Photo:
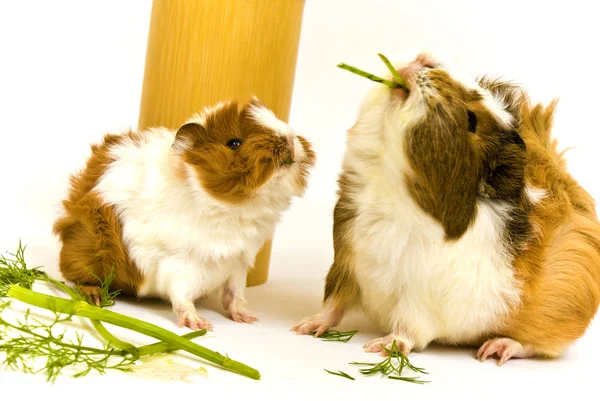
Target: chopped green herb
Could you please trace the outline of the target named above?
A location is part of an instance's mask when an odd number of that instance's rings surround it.
[[[336,330],[329,330],[319,336],[323,341],[333,341],[348,342],[359,330],[355,330],[346,332],[340,332]],[[309,334],[316,334],[314,331]]]
[[[330,371],[326,369],[323,369],[328,373],[334,375],[340,376],[351,380],[355,380],[354,378],[346,373],[341,371],[335,372]]]
[[[423,381],[416,377],[402,377],[402,372],[404,368],[408,368],[416,372],[423,374],[429,374],[424,369],[413,366],[407,357],[399,348],[394,340],[390,349],[389,349],[382,345],[388,354],[388,357],[380,363],[373,363],[351,362],[352,365],[358,365],[369,366],[369,368],[365,368],[359,369],[359,372],[365,375],[371,375],[380,373],[385,376],[391,379],[404,381],[419,384],[429,383],[427,381]],[[394,372],[397,375],[391,376]]]

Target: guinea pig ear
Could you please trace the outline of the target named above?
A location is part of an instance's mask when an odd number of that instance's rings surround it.
[[[518,198],[524,186],[524,172],[526,161],[526,145],[520,135],[515,131],[510,131],[501,135],[498,145],[488,158],[484,162],[484,173],[478,189],[478,195],[485,198],[492,199],[511,199]]]
[[[192,147],[202,141],[206,136],[206,132],[205,128],[201,125],[197,123],[186,123],[178,129],[172,146],[180,151],[188,149]]]

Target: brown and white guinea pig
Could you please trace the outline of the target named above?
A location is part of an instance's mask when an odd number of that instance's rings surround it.
[[[110,288],[130,296],[160,298],[171,302],[180,327],[212,329],[212,325],[197,314],[194,301],[216,291],[220,292],[224,308],[235,322],[251,322],[258,319],[246,309],[244,295],[247,273],[263,243],[271,237],[282,213],[290,207],[292,196],[303,196],[315,158],[311,144],[280,119],[254,96],[246,105],[233,102],[222,103],[194,116],[177,130],[161,128],[106,135],[101,144],[92,146],[92,154],[83,170],[72,177],[68,196],[64,203],[64,215],[55,222],[54,231],[63,243],[59,258],[60,270],[66,279],[82,286],[82,291],[99,303],[98,277],[104,280],[114,267],[115,279]]]
[[[524,90],[510,83],[484,77],[464,82],[431,56],[421,53],[413,62],[396,67],[407,83],[408,91],[375,85],[363,101],[356,124],[349,130],[334,217],[334,260],[326,279],[323,310],[303,320],[293,328],[298,334],[320,333],[339,324],[345,313],[357,305],[386,329],[387,336],[373,340],[364,346],[368,352],[378,352],[395,341],[405,353],[422,350],[431,342],[478,347],[481,361],[494,354],[502,365],[508,358],[556,357],[585,332],[600,303],[600,228],[593,199],[570,175],[550,133],[556,101],[546,107],[531,103]]]

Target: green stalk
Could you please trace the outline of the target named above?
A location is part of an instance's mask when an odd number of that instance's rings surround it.
[[[390,71],[395,81],[390,81],[374,75],[354,67],[348,65],[344,63],[337,64],[337,67],[341,68],[351,72],[355,74],[385,85],[391,88],[402,88],[408,90],[406,82],[400,75],[390,62],[384,55],[379,53],[378,55],[383,62]]]
[[[163,341],[144,346],[137,348],[139,356],[146,356],[158,353],[166,353],[178,350],[180,348],[170,343],[169,343]],[[197,337],[205,335],[207,331],[204,329],[183,335],[181,336],[189,340]]]
[[[8,295],[13,298],[25,303],[55,312],[78,316],[101,321],[117,326],[126,328],[168,343],[178,348],[240,374],[256,380],[260,380],[260,372],[244,364],[194,343],[185,338],[153,324],[92,305],[84,301],[77,301],[69,300],[36,292],[17,285],[10,285]]]
[[[123,341],[117,338],[108,331],[101,322],[95,319],[90,319],[91,323],[97,332],[109,345],[127,352],[137,359],[140,356],[139,349],[135,346],[129,343]]]
[[[336,66],[346,70],[375,82],[381,83],[391,88],[397,88],[402,86],[395,82],[383,79],[383,78],[376,76],[372,74],[348,65],[344,63],[341,63]]]
[[[401,87],[406,88],[406,83],[405,81],[391,63],[383,54],[379,53],[378,55],[392,74],[396,81]]]
[[[91,323],[100,336],[112,346],[130,353],[136,360],[139,356],[139,351],[137,347],[132,344],[128,343],[117,338],[108,331],[100,321],[94,319],[90,319]],[[74,300],[80,300],[83,298],[75,291],[62,282],[51,278],[48,275],[40,279],[44,280],[54,285],[69,295]]]

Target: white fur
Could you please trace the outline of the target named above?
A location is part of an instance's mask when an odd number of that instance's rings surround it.
[[[291,134],[290,127],[284,122],[275,116],[275,114],[269,109],[265,107],[261,106],[253,106],[251,110],[251,114],[256,121],[260,124],[264,126],[269,127],[280,135],[287,135]]]
[[[356,254],[355,272],[361,291],[363,309],[388,330],[417,349],[425,347],[432,340],[455,342],[469,340],[501,323],[503,318],[520,300],[520,285],[513,274],[509,253],[503,247],[501,237],[508,208],[504,203],[479,200],[476,221],[457,242],[445,242],[443,228],[417,205],[404,184],[404,172],[411,172],[404,153],[402,137],[407,127],[424,112],[418,99],[399,108],[387,89],[377,85],[367,96],[361,107],[358,120],[348,140],[344,164],[356,172],[353,179],[360,185],[349,185],[354,191],[350,195],[359,212],[349,235]]]
[[[207,116],[216,112],[225,106],[228,102],[220,102],[213,105],[205,106],[201,112],[195,114],[186,121],[186,123],[195,123],[199,124],[203,126],[206,124],[206,118]]]
[[[534,204],[538,204],[547,196],[547,192],[546,190],[534,187],[527,183],[525,187],[525,192],[530,201]]]
[[[173,302],[173,307],[185,309],[185,304],[222,288],[228,283],[236,287],[236,303],[243,303],[243,289],[247,269],[252,266],[257,253],[265,241],[271,238],[282,213],[290,206],[291,197],[302,193],[295,178],[298,167],[292,165],[286,172],[271,179],[260,191],[260,195],[239,206],[231,206],[214,199],[203,190],[191,168],[187,166],[170,150],[175,133],[166,129],[148,130],[145,142],[140,146],[127,142],[114,148],[110,153],[116,158],[95,188],[103,201],[114,206],[122,222],[124,243],[144,278],[143,284],[139,292],[139,296],[157,296]],[[174,167],[178,163],[185,167],[186,179],[174,173]]]
[[[479,89],[483,96],[483,103],[486,108],[493,114],[498,122],[505,128],[511,128],[514,123],[514,118],[506,109],[507,105],[505,104],[504,100],[492,95],[488,90]]]

